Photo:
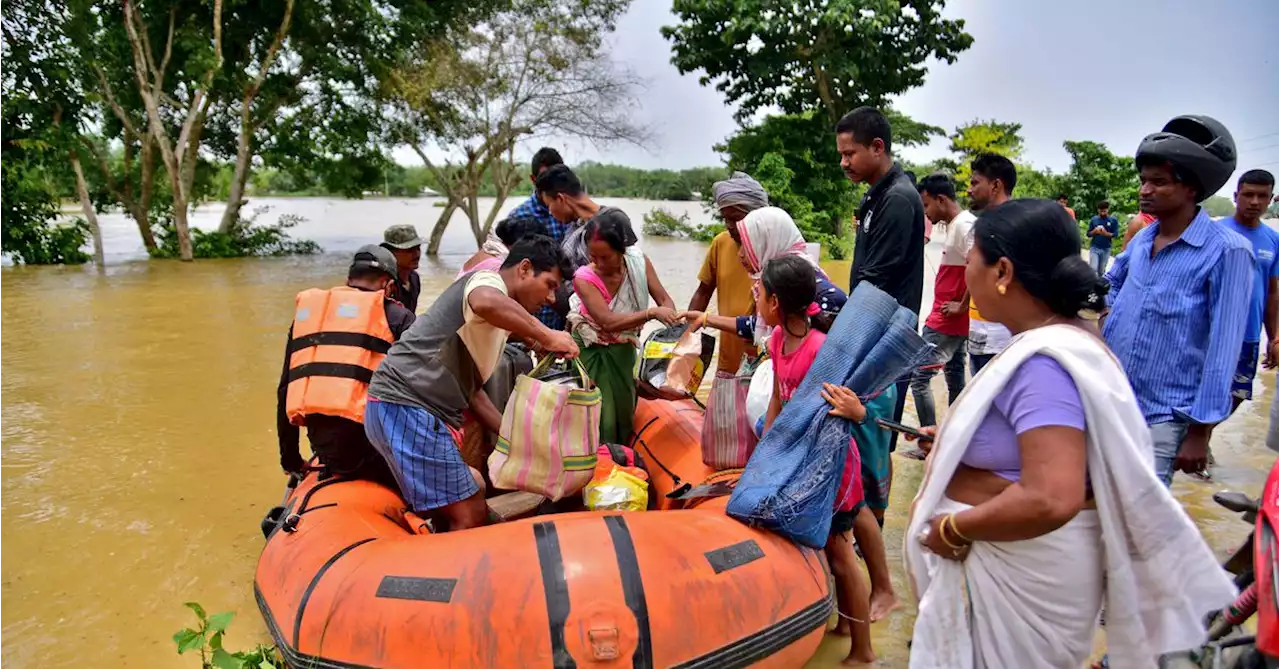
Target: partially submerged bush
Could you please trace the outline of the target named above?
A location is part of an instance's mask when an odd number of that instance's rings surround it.
[[[89,261],[89,255],[82,250],[88,240],[88,227],[83,219],[78,218],[59,223],[45,222],[11,226],[6,223],[4,231],[4,248],[15,264],[47,265],[60,264],[82,264]]]
[[[706,242],[712,239],[720,232],[724,230],[723,224],[717,223],[708,226],[700,225],[694,225],[691,221],[688,213],[684,213],[677,217],[663,207],[657,207],[644,215],[643,234],[647,236],[678,238],[686,238],[698,241]]]
[[[319,253],[322,249],[315,241],[293,239],[287,231],[307,219],[295,214],[284,214],[272,225],[259,225],[255,223],[258,218],[269,211],[270,207],[259,207],[248,217],[243,218],[227,232],[191,229],[194,258],[274,257],[292,255],[307,255]],[[157,230],[159,249],[155,256],[172,258],[178,256],[178,239],[171,222],[166,221]]]

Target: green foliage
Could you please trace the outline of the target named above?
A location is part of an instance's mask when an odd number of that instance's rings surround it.
[[[755,177],[764,187],[769,196],[771,204],[788,212],[806,241],[819,243],[829,248],[833,257],[841,258],[840,251],[832,243],[840,237],[830,230],[829,225],[833,215],[825,211],[815,210],[813,203],[806,197],[795,192],[793,185],[795,181],[795,174],[782,156],[776,153],[767,153],[753,171]]]
[[[644,215],[642,231],[645,236],[680,238],[687,238],[697,241],[708,242],[725,229],[723,224],[718,222],[708,225],[693,225],[688,214],[684,213],[677,217],[665,208],[659,207],[653,209]]]
[[[785,185],[786,197],[805,201],[807,205],[792,201],[797,211],[782,205],[798,222],[802,218],[812,221],[805,239],[826,244],[833,258],[845,257],[852,246],[842,241],[846,237],[843,221],[850,220],[866,186],[851,184],[841,168],[833,132],[823,116],[815,111],[801,114],[768,116],[760,124],[744,128],[715,149],[727,155],[728,168],[748,173],[764,183],[764,179],[755,172],[769,154],[774,154],[790,174],[785,176],[778,170],[772,178],[776,186]],[[931,136],[941,135],[943,129],[915,122],[890,110],[888,114],[894,130],[894,142],[899,145],[915,145],[927,142]],[[772,202],[777,202],[779,195],[766,184]],[[771,169],[779,163],[770,160]]]
[[[1210,216],[1217,218],[1234,215],[1235,209],[1235,203],[1230,199],[1222,196],[1214,195],[1206,199],[1201,205]]]
[[[589,193],[600,196],[625,197],[658,200],[687,201],[696,199],[694,193],[709,194],[714,182],[727,178],[729,171],[723,168],[703,167],[676,171],[663,169],[649,170],[587,161],[573,168]]]
[[[86,263],[88,256],[82,252],[88,227],[81,221],[55,225],[59,207],[58,196],[66,182],[62,177],[70,173],[69,155],[80,108],[75,96],[75,87],[62,62],[66,59],[67,44],[47,38],[64,21],[59,6],[32,0],[5,2],[2,20],[3,38],[3,94],[0,106],[2,159],[0,168],[0,249],[17,263],[36,264]]]
[[[1013,195],[1016,198],[1028,198],[1055,199],[1062,190],[1062,176],[1054,174],[1051,170],[1039,170],[1029,164],[1016,164],[1018,179]]]
[[[672,11],[681,23],[661,29],[673,46],[672,61],[683,75],[701,70],[701,85],[714,84],[730,104],[737,104],[739,121],[753,117],[759,110],[775,107],[790,115],[819,109],[830,125],[842,114],[861,104],[882,105],[891,97],[923,84],[930,58],[950,63],[973,42],[961,21],[942,18],[943,1],[927,0],[905,3],[862,0],[832,0],[816,6],[812,3],[779,3],[762,0],[674,0]]]
[[[955,180],[962,188],[967,187],[971,175],[970,166],[973,160],[981,154],[992,153],[1004,156],[1016,161],[1021,155],[1023,148],[1023,140],[1020,135],[1021,123],[1004,123],[993,120],[983,121],[975,120],[958,127],[948,138],[950,142],[949,148],[956,156]]]
[[[729,169],[749,173],[764,185],[771,201],[789,212],[800,226],[805,219],[808,230],[802,225],[802,231],[810,241],[825,242],[842,235],[841,221],[852,217],[861,190],[851,185],[839,165],[840,159],[832,132],[821,115],[811,112],[797,115],[769,116],[758,125],[745,128],[715,149],[727,155]],[[770,172],[764,176],[756,172],[763,166]]]
[[[643,216],[643,221],[642,231],[645,236],[666,237],[690,237],[694,230],[694,226],[690,221],[690,216],[686,212],[677,217],[665,208],[659,207],[653,209]]]
[[[255,220],[269,211],[270,207],[258,207],[249,217],[244,217],[228,231],[193,229],[193,253],[196,258],[225,258],[306,255],[319,253],[322,249],[314,241],[293,239],[287,231],[305,220],[301,216],[290,214],[281,215],[275,224],[257,224]],[[178,258],[178,239],[171,222],[165,221],[156,230],[159,243],[157,257]]]
[[[1068,171],[1060,179],[1061,190],[1068,194],[1068,204],[1077,212],[1077,217],[1086,221],[1096,213],[1096,205],[1104,199],[1110,203],[1111,215],[1123,219],[1138,211],[1137,193],[1139,182],[1132,158],[1111,153],[1103,144],[1090,141],[1067,141],[1062,144],[1071,157],[1072,163]]]
[[[234,616],[234,612],[223,612],[209,615],[201,605],[194,601],[183,604],[197,616],[198,624],[194,627],[184,628],[175,633],[172,637],[179,655],[194,651],[199,651],[202,669],[281,669],[286,666],[272,646],[259,645],[250,650],[232,652],[223,648],[223,638]]]
[[[33,222],[30,218],[26,223],[12,222],[6,218],[3,224],[3,238],[4,252],[10,254],[11,259],[18,264],[46,265],[59,264],[82,264],[88,262],[90,256],[82,250],[88,242],[89,229],[83,219],[76,218],[69,222],[57,223],[47,221]],[[8,196],[6,191],[5,216],[10,215]]]

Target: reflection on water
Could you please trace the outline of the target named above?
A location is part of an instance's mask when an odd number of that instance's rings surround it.
[[[392,223],[415,222],[423,234],[439,212],[426,200],[353,201],[275,200],[273,214],[297,212],[309,218],[296,234],[318,240],[328,253],[310,258],[177,262],[128,262],[141,253],[132,223],[117,216],[104,217],[109,257],[118,261],[102,274],[79,268],[10,268],[4,269],[2,403],[3,485],[1,538],[8,554],[3,566],[3,662],[13,667],[131,666],[188,668],[193,663],[174,654],[171,633],[189,622],[181,602],[198,599],[211,609],[239,611],[228,642],[233,648],[267,640],[252,598],[252,574],[262,544],[257,522],[282,491],[274,432],[274,394],[293,297],[302,288],[342,283],[347,254]],[[1180,480],[1175,489],[1217,550],[1224,552],[1244,536],[1248,528],[1213,506],[1208,495],[1223,486],[1256,492],[1272,457],[1260,447],[1272,385],[1261,400],[1247,405],[1214,436],[1220,485],[1203,485]],[[688,303],[704,253],[702,245],[683,241],[645,240],[645,248],[678,305]],[[424,305],[442,290],[475,246],[460,218],[445,238],[441,258],[423,260]],[[913,611],[906,601],[901,610],[874,628],[877,649],[889,666],[904,666]],[[920,463],[898,460],[891,509],[904,511],[921,477]],[[903,517],[890,511],[886,541],[900,594],[908,592],[900,571]],[[829,666],[843,656],[844,645],[830,639],[813,666]],[[707,221],[698,203],[661,203],[698,221]],[[657,203],[616,200],[636,221]],[[217,224],[217,209],[197,213],[198,225]],[[848,266],[832,266],[831,276],[843,283]]]

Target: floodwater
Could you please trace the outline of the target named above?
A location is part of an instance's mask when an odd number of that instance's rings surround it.
[[[199,601],[209,610],[238,612],[226,642],[233,649],[268,641],[252,597],[252,577],[262,542],[258,521],[283,491],[274,432],[275,392],[294,295],[303,288],[343,283],[347,254],[394,223],[415,223],[424,236],[440,211],[429,199],[349,201],[322,199],[257,200],[274,207],[263,219],[292,212],[309,219],[294,232],[319,242],[327,252],[317,257],[196,262],[146,261],[132,221],[113,215],[103,217],[108,264],[103,273],[91,268],[5,268],[2,343],[2,541],[9,551],[2,570],[2,663],[15,668],[101,666],[192,667],[198,660],[175,655],[171,634],[192,621],[182,602]],[[1204,485],[1180,478],[1174,488],[1218,553],[1228,552],[1247,532],[1247,526],[1211,504],[1210,493],[1223,487],[1258,492],[1273,456],[1261,446],[1274,382],[1259,383],[1260,399],[1243,407],[1215,436],[1218,483]],[[903,608],[872,629],[885,667],[905,666],[913,612],[900,566],[904,512],[921,477],[922,463],[895,458],[896,472],[886,540]],[[678,306],[688,303],[705,248],[691,241],[645,240],[644,246]],[[422,262],[425,305],[443,289],[475,246],[460,215],[446,236],[440,257]],[[699,204],[603,200],[626,209],[638,227],[643,214],[660,205],[701,223],[709,220]],[[811,667],[835,666],[848,644],[829,637]],[[197,226],[216,226],[219,208],[200,209],[193,220]],[[832,264],[831,275],[843,283],[848,267]]]

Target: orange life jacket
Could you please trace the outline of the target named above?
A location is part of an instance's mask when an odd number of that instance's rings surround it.
[[[385,356],[394,340],[386,316],[383,291],[369,292],[347,287],[328,289],[308,289],[298,294],[290,344],[289,381],[287,388],[286,411],[291,423],[302,426],[307,414],[323,414],[363,422],[367,389],[373,373]]]

